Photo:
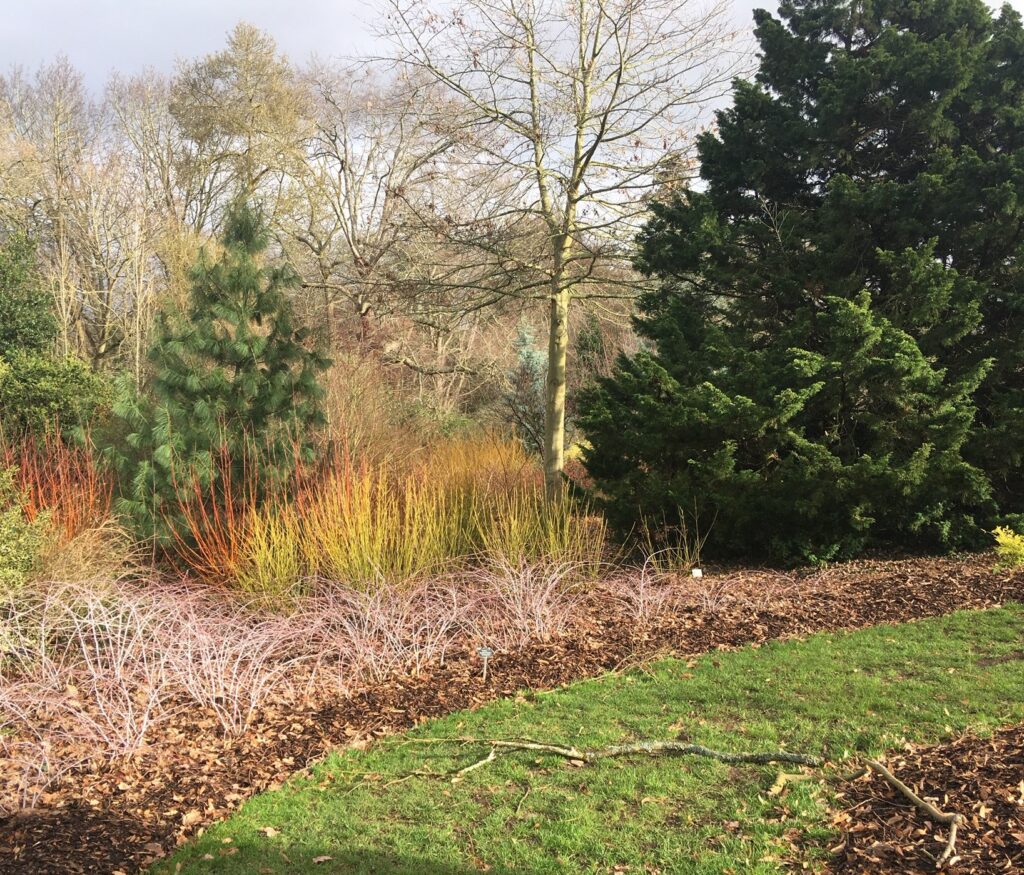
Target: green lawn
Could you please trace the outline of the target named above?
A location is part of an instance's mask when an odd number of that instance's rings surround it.
[[[235,816],[158,866],[158,872],[292,873],[317,872],[445,873],[578,872],[774,873],[794,827],[813,837],[828,838],[828,786],[817,781],[792,784],[782,798],[767,795],[780,767],[733,767],[695,758],[619,758],[580,768],[556,758],[516,753],[475,771],[455,785],[443,778],[404,777],[416,770],[448,771],[483,757],[488,748],[404,743],[405,738],[451,736],[545,739],[589,747],[641,738],[683,738],[725,750],[784,749],[825,754],[833,761],[856,752],[878,753],[909,740],[937,740],[970,726],[978,730],[1024,720],[1024,663],[1012,657],[1024,639],[1024,608],[1014,606],[986,612],[965,612],[942,618],[707,655],[691,663],[669,659],[629,674],[605,677],[544,694],[530,694],[434,722],[366,751],[344,751],[280,790],[254,798]]]

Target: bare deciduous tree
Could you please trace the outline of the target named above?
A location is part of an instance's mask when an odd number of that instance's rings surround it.
[[[20,201],[21,225],[37,240],[44,271],[52,287],[60,329],[58,340],[63,354],[77,353],[96,366],[117,355],[140,321],[138,293],[147,258],[149,231],[138,174],[110,121],[107,104],[89,98],[79,74],[63,59],[42,68],[31,80],[17,70],[0,80],[0,108],[20,183],[5,187],[6,198]]]
[[[729,24],[724,1],[701,7],[687,0],[469,0],[443,8],[412,0],[393,0],[384,32],[395,48],[393,57],[414,79],[424,77],[445,87],[460,105],[456,116],[448,105],[434,120],[435,127],[461,134],[463,159],[477,168],[476,212],[463,222],[442,208],[437,213],[453,234],[489,253],[500,270],[506,292],[545,298],[549,308],[548,353],[544,447],[546,481],[552,494],[559,491],[564,458],[569,307],[573,298],[609,291],[603,262],[627,257],[645,200],[656,187],[691,174],[694,139],[710,103],[723,94],[746,59]],[[511,242],[524,232],[542,240],[540,251]]]
[[[327,319],[332,322],[338,299],[346,301],[360,322],[363,334],[372,312],[380,316],[393,309],[403,263],[421,231],[406,204],[423,197],[436,173],[435,162],[448,146],[444,140],[428,134],[408,93],[349,69],[317,65],[307,77],[313,101],[314,130],[307,147],[308,155],[294,180],[296,190],[285,230],[312,273],[306,283],[323,294]]]
[[[279,54],[273,38],[251,25],[240,22],[229,35],[226,48],[181,68],[171,87],[169,110],[196,153],[193,159],[204,158],[213,186],[248,198],[258,194],[269,214],[273,216],[288,170],[303,157],[303,145],[309,132],[307,96],[288,60]]]
[[[396,379],[415,388],[422,404],[438,411],[455,412],[485,368],[475,354],[492,314],[493,295],[481,304],[478,292],[467,281],[473,265],[424,219],[437,202],[458,201],[465,188],[448,155],[454,145],[450,133],[432,127],[433,105],[451,100],[442,88],[414,88],[402,81],[346,67],[317,64],[308,72],[315,128],[307,146],[307,159],[293,179],[288,213],[278,220],[285,249],[304,275],[306,288],[315,292],[313,304],[331,336],[337,339],[345,327],[352,325],[359,348],[380,362],[406,372]],[[459,273],[460,283],[450,282],[451,271]]]
[[[218,208],[228,197],[226,186],[230,180],[216,170],[218,153],[212,150],[207,142],[198,143],[190,139],[171,111],[174,80],[155,71],[147,71],[132,77],[114,76],[107,87],[107,96],[114,118],[139,169],[141,182],[148,208],[162,216],[172,226],[200,231],[209,228]]]

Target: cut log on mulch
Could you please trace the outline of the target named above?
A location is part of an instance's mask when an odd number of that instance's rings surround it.
[[[139,871],[205,825],[225,817],[249,797],[276,784],[335,747],[408,728],[427,719],[470,708],[527,688],[548,689],[670,652],[687,655],[790,636],[907,621],[967,608],[985,608],[1024,598],[1024,575],[993,574],[991,555],[955,560],[864,561],[817,572],[742,571],[714,576],[707,597],[640,624],[612,588],[598,589],[584,601],[571,628],[558,640],[535,643],[515,653],[495,653],[485,682],[471,647],[418,677],[400,677],[347,698],[303,705],[286,703],[264,710],[251,732],[238,739],[223,739],[212,716],[192,709],[155,731],[148,746],[132,760],[70,775],[44,796],[41,810],[0,820],[0,873],[127,873]],[[969,828],[963,828],[965,850],[970,848]],[[922,828],[912,811],[906,823]]]
[[[1018,873],[1024,871],[1024,726],[996,731],[990,739],[967,736],[949,743],[915,748],[889,759],[886,767],[923,800],[945,812],[957,814],[955,850],[941,871],[958,875],[989,873]],[[831,871],[845,873],[935,873],[949,840],[949,827],[930,822],[904,795],[876,773],[871,773],[841,789],[844,809],[836,815],[835,823],[844,833],[843,843],[830,867]]]

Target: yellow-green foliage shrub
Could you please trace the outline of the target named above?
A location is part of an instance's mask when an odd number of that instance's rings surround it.
[[[485,559],[514,565],[545,560],[565,563],[590,576],[597,576],[602,565],[606,534],[604,521],[601,517],[588,514],[588,508],[570,499],[567,488],[555,502],[548,501],[542,486],[534,485],[492,497],[476,507],[476,537],[479,555]]]
[[[999,561],[999,567],[1005,569],[1012,569],[1024,567],[1024,536],[1006,527],[998,527],[993,532],[997,543],[996,550]]]
[[[381,579],[404,580],[435,570],[446,561],[466,553],[459,521],[463,514],[444,484],[420,476],[400,474],[386,465],[355,470],[350,468],[335,472],[314,494],[302,512],[303,551],[310,569],[333,579],[362,584]]]
[[[245,512],[237,527],[238,550],[218,551],[233,558],[219,576],[262,600],[282,600],[302,589],[303,580],[321,577],[363,587],[384,580],[397,583],[481,561],[515,563],[545,560],[565,563],[584,573],[595,575],[602,560],[605,537],[603,521],[566,495],[553,504],[546,501],[539,463],[525,453],[517,442],[488,434],[439,442],[400,464],[394,460],[354,465],[346,452],[332,459],[320,475],[301,485],[292,499],[282,497],[271,506]]]
[[[442,484],[449,496],[446,512],[456,530],[451,541],[459,545],[456,555],[515,564],[543,560],[565,563],[589,574],[596,574],[604,558],[606,530],[603,518],[592,513],[586,505],[571,498],[567,486],[556,501],[550,503],[545,495],[543,473],[538,459],[525,451],[521,442],[490,433],[449,440],[432,447],[420,466],[429,482]]]
[[[26,516],[21,496],[15,485],[15,468],[0,469],[0,592],[18,587],[37,566],[42,551],[46,543],[49,526],[48,514],[39,514],[32,522]]]
[[[299,591],[306,569],[302,552],[302,530],[295,506],[288,504],[260,509],[250,517],[240,563],[236,571],[236,583],[245,592],[260,602],[272,605],[284,602]]]

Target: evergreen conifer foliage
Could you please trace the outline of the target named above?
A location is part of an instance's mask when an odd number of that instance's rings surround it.
[[[201,493],[208,500],[228,489],[242,489],[257,497],[284,484],[298,460],[311,457],[314,432],[324,421],[318,375],[327,365],[326,358],[310,347],[308,329],[296,327],[286,292],[298,284],[298,276],[288,264],[266,265],[267,232],[258,212],[241,203],[230,209],[217,253],[205,248],[192,270],[190,302],[184,314],[161,314],[150,356],[154,372],[150,398],[125,392],[115,411],[126,424],[126,445],[116,458],[122,482],[122,508],[135,521],[140,532],[164,542],[182,533],[175,530],[179,505]]]
[[[31,354],[50,353],[58,327],[51,311],[52,298],[39,281],[34,266],[35,251],[31,241],[23,235],[11,235],[0,247],[0,358],[9,358],[17,354]]]
[[[702,186],[656,207],[641,240],[640,268],[662,280],[660,289],[641,300],[638,328],[652,349],[626,361],[582,399],[581,423],[592,445],[586,461],[615,521],[626,530],[643,516],[659,519],[695,505],[717,520],[710,540],[720,551],[796,561],[839,558],[872,546],[950,548],[975,542],[995,520],[1024,512],[1024,173],[1024,38],[1020,16],[1006,7],[996,18],[981,0],[875,0],[788,0],[778,20],[762,10],[755,13],[761,55],[756,81],[736,83],[733,104],[700,143]]]
[[[537,346],[534,332],[528,324],[521,323],[512,347],[516,354],[516,366],[507,374],[507,385],[503,397],[509,420],[515,428],[522,443],[528,451],[542,454],[543,448],[544,403],[544,382],[547,369],[547,356]]]

